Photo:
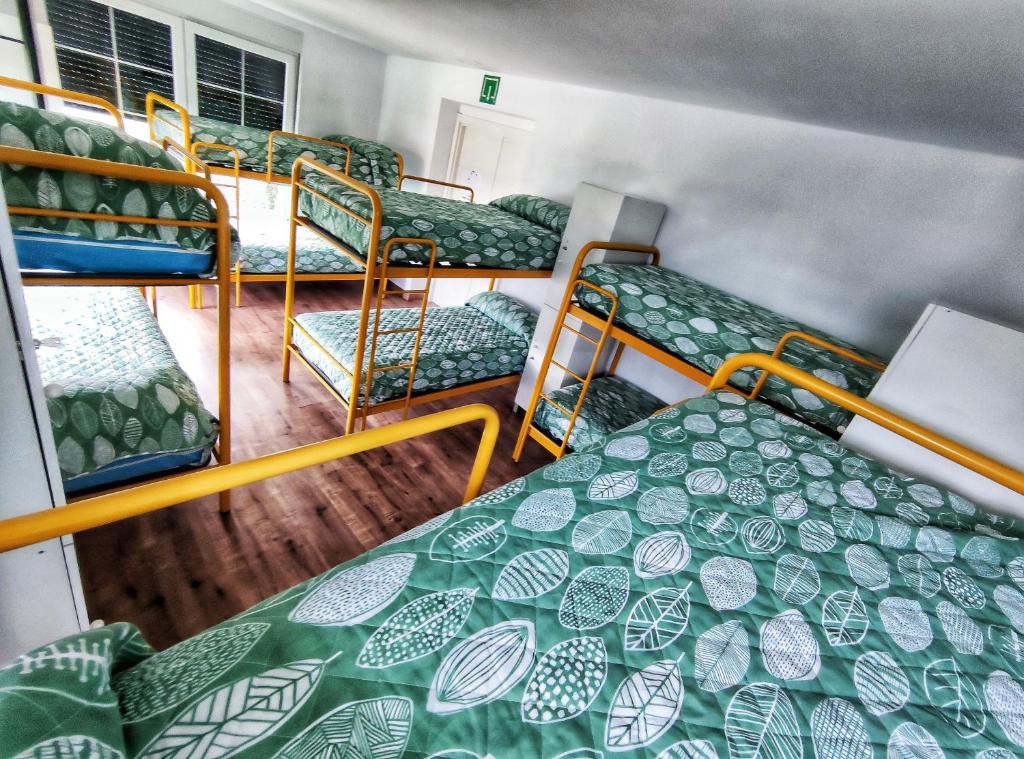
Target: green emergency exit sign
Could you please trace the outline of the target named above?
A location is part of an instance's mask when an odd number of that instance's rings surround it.
[[[500,82],[500,76],[487,74],[483,76],[483,80],[480,95],[480,102],[492,105],[496,103]]]

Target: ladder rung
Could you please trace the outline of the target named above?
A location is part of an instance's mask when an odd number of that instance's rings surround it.
[[[427,289],[418,289],[414,290],[385,290],[382,295],[400,295],[423,294],[427,293]]]
[[[377,336],[399,334],[414,333],[419,331],[419,327],[414,327],[410,328],[402,328],[386,330],[381,330],[375,333]]]
[[[551,363],[552,364],[581,382],[585,382],[585,378],[581,376],[566,366],[553,359],[552,358]]]
[[[372,373],[380,372],[396,370],[401,369],[407,369],[412,368],[412,363],[403,363],[403,364],[381,367],[376,366],[372,368]]]
[[[540,395],[545,401],[565,415],[566,417],[571,419],[574,413],[552,399],[545,393],[541,393]]]
[[[594,345],[598,345],[598,340],[592,338],[580,331],[564,323],[562,325],[563,329],[565,329],[574,333],[580,337]]]

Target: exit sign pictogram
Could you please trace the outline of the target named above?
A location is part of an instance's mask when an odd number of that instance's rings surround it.
[[[496,75],[484,74],[480,95],[480,102],[492,105],[496,103],[500,82],[500,77]]]

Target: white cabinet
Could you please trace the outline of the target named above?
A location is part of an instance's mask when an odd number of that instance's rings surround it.
[[[578,186],[551,279],[545,282],[543,302],[540,306],[539,320],[515,401],[518,407],[524,408],[528,405],[548,343],[551,338],[559,310],[576,257],[584,244],[596,240],[653,244],[665,212],[665,205],[599,187],[585,182]],[[554,358],[580,375],[585,374],[593,355],[591,344],[563,329]],[[552,366],[548,373],[545,389],[550,390],[575,381],[571,376]],[[636,261],[636,255],[596,251],[588,257],[588,262],[627,260]],[[597,333],[570,317],[566,323],[596,337]]]
[[[874,403],[1016,469],[1024,472],[1024,404],[1020,395],[1021,372],[1024,367],[1024,333],[934,304],[928,306],[867,398]],[[845,446],[874,457],[894,468],[951,490],[993,510],[1024,518],[1024,497],[859,417],[854,419],[840,440]]]
[[[4,302],[0,312],[0,385],[4,390],[0,403],[0,427],[4,432],[4,446],[0,464],[0,518],[8,518],[65,503],[39,372],[35,361],[7,215],[0,212],[0,261]],[[52,639],[80,631],[88,624],[73,543],[70,538],[52,540],[0,554],[0,663]]]

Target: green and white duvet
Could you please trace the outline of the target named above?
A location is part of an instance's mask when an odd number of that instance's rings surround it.
[[[287,273],[288,241],[288,221],[280,220],[276,226],[260,226],[246,222],[245,229],[245,240],[240,252],[241,272],[247,274],[281,275]],[[358,274],[364,272],[364,268],[336,248],[302,226],[296,228],[296,272],[301,273],[345,273]]]
[[[418,394],[522,372],[537,317],[518,302],[500,292],[477,294],[461,307],[433,307],[427,309],[413,389]],[[300,330],[295,330],[292,341],[346,401],[351,399],[352,375],[341,370],[330,358],[337,360],[351,372],[353,368],[360,311],[307,312],[298,316],[297,321],[322,347],[318,347]],[[415,337],[414,332],[380,336],[376,350],[375,366],[386,367],[407,363],[411,360]],[[371,404],[405,396],[408,385],[408,368],[374,372]],[[380,330],[415,328],[419,319],[420,308],[383,309]],[[366,366],[369,356],[368,339],[361,384],[365,392]],[[373,324],[374,312],[370,312],[370,330]]]
[[[216,215],[203,195],[195,189],[69,172],[43,170],[31,167],[0,164],[0,172],[8,205],[183,220],[210,221]],[[0,145],[176,171],[183,170],[179,164],[155,145],[135,138],[120,130],[59,113],[11,103],[0,103]],[[208,250],[215,246],[215,233],[210,229],[169,226],[140,225],[40,216],[11,216],[14,230],[53,233],[94,240],[137,240],[173,243],[185,249]]]
[[[577,758],[621,755],[695,759],[1006,759],[1024,754],[1024,560],[1015,526],[982,513],[966,500],[883,468],[765,406],[726,393],[693,401],[610,436],[602,447],[569,456],[425,523],[365,554],[160,654],[152,655],[132,626],[115,624],[32,651],[0,671],[0,743],[6,756],[257,757]]]
[[[240,155],[240,165],[243,170],[265,173],[267,169],[270,130],[238,125],[206,117],[190,116],[191,136],[192,141],[222,144],[237,148]],[[346,144],[352,149],[349,164],[349,175],[372,185],[396,186],[398,173],[395,152],[383,144],[342,135],[331,135],[323,139]],[[289,175],[296,159],[301,156],[317,160],[336,170],[344,171],[348,154],[343,148],[286,136],[277,136],[274,141],[273,174]],[[177,113],[170,111],[159,111],[160,119],[154,121],[154,131],[158,138],[169,137],[182,143],[181,120]],[[233,156],[225,151],[201,147],[197,152],[198,157],[213,165],[233,167]]]
[[[501,207],[503,198],[485,205],[378,187],[382,211],[378,255],[383,255],[383,247],[391,238],[422,238],[435,241],[438,265],[524,270],[552,269],[558,251],[562,230],[555,224],[545,226],[525,216]],[[310,193],[302,192],[298,203],[302,214],[364,257],[368,252],[369,226],[356,220]],[[309,186],[366,219],[372,216],[372,205],[366,196],[322,174],[308,172],[304,180]],[[425,265],[429,260],[429,250],[424,245],[398,244],[393,247],[389,260],[391,264]],[[562,205],[543,198],[533,198],[534,202],[564,209]],[[552,218],[563,218],[557,214],[551,214]]]
[[[778,340],[787,332],[799,330],[818,336],[870,358],[877,358],[839,339],[676,272],[662,267],[625,264],[591,264],[581,270],[579,277],[618,294],[619,302],[616,323],[712,375],[726,359],[737,354],[752,351],[772,352]],[[860,396],[866,396],[879,377],[878,372],[802,342],[788,342],[781,359],[824,380]],[[802,389],[796,388],[772,375],[760,393],[764,399],[828,430],[842,430],[851,418],[852,414]],[[592,290],[580,286],[576,294],[583,308],[607,316],[610,300]],[[753,389],[758,372],[742,371],[733,375],[730,383],[741,389]]]
[[[596,378],[592,381],[570,437],[568,450],[580,450],[599,442],[608,434],[646,418],[666,405],[658,397],[621,378],[612,376]],[[535,425],[559,443],[563,440],[570,418],[540,398],[534,418]],[[557,403],[571,412],[578,401],[582,384],[577,383],[553,391],[548,395]]]
[[[154,317],[140,293],[135,288],[34,288],[25,289],[33,337],[62,476],[69,492],[206,461],[217,436],[217,422],[201,403],[194,384],[179,366]]]

